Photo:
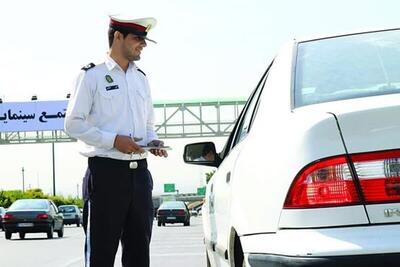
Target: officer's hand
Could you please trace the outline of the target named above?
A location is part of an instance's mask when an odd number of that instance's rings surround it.
[[[128,154],[133,153],[144,153],[144,150],[137,144],[133,141],[131,137],[127,136],[119,135],[117,135],[114,141],[114,147],[121,152],[124,153]]]
[[[168,154],[166,150],[162,149],[151,149],[150,151],[153,155],[163,157],[168,157]],[[161,147],[164,146],[164,142],[160,140],[153,140],[146,145],[151,146],[157,146]]]

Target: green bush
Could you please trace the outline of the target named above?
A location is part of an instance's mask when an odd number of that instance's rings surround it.
[[[210,179],[211,179],[215,172],[215,170],[205,173],[206,177],[206,183],[208,183]]]
[[[17,199],[39,199],[37,198],[51,199],[57,206],[62,205],[76,205],[81,208],[83,207],[83,203],[82,199],[76,198],[70,196],[66,197],[62,196],[51,196],[46,194],[40,189],[28,189],[24,193],[20,190],[0,191],[0,206],[7,208]]]

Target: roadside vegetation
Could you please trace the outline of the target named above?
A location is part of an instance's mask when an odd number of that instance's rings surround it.
[[[212,170],[212,171],[205,173],[206,177],[206,182],[207,184],[215,172],[215,170]]]
[[[0,206],[7,208],[16,200],[21,199],[37,199],[41,198],[46,199],[51,199],[57,206],[62,205],[76,205],[80,208],[84,207],[82,199],[70,196],[66,197],[62,196],[53,196],[46,194],[40,189],[30,189],[23,192],[20,190],[0,191]]]

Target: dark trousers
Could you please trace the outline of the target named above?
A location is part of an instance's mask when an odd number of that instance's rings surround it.
[[[147,168],[146,160],[137,161],[137,169],[131,169],[129,161],[116,160],[107,158],[95,157],[88,159],[87,186],[89,195],[84,205],[84,227],[86,235],[85,252],[85,267],[113,267],[116,254],[120,240],[122,245],[122,267],[149,267],[149,248],[152,230],[153,216],[152,192],[153,184],[151,175]]]

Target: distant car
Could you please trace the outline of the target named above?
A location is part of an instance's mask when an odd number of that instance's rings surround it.
[[[13,233],[19,233],[19,238],[24,239],[26,233],[35,233],[44,232],[47,234],[47,238],[53,238],[53,232],[56,231],[59,237],[63,237],[64,230],[63,219],[63,215],[58,210],[54,203],[50,200],[44,199],[21,199],[15,201],[6,212],[3,218],[3,224],[5,232],[5,239],[11,239]]]
[[[183,223],[185,227],[190,225],[190,214],[188,209],[186,205],[183,201],[166,201],[168,202],[163,202],[158,209],[157,214],[158,227],[159,226],[165,226],[166,223]]]
[[[3,226],[2,219],[6,211],[3,207],[0,207],[0,230],[3,230]]]
[[[188,144],[185,148],[184,159],[187,163],[218,168],[207,184],[206,195],[202,216],[208,266],[246,266],[325,267],[329,266],[352,267],[400,267],[400,33],[400,28],[347,34],[302,40],[293,40],[282,48],[266,71],[241,112],[223,150],[217,154],[213,148],[214,158],[197,160],[213,143]]]
[[[64,218],[64,225],[75,224],[76,224],[78,228],[81,225],[82,221],[82,214],[78,206],[76,205],[60,205],[58,208],[61,213],[63,214]]]

